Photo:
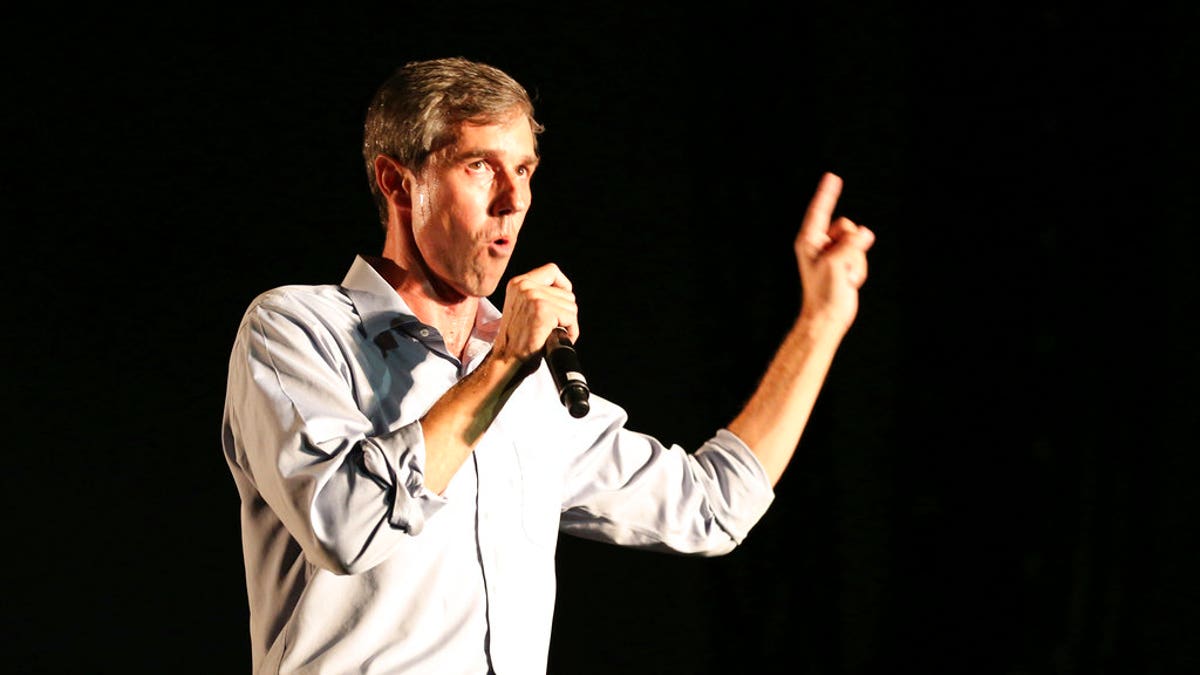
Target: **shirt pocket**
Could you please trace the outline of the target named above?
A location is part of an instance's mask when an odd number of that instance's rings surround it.
[[[510,448],[515,460],[515,487],[519,497],[519,518],[522,532],[527,540],[537,546],[552,548],[556,546],[561,513],[561,481],[554,460],[536,449],[525,449],[514,445]]]

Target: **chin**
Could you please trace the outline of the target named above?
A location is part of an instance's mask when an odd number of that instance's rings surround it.
[[[473,285],[474,295],[481,297],[487,297],[493,295],[499,287],[503,278],[503,273],[505,268],[502,268],[494,274],[490,274],[477,279]]]
[[[482,298],[491,296],[496,290],[499,284],[499,279],[465,279],[460,282],[455,284],[448,284],[448,286],[454,293],[463,297],[471,297]]]
[[[478,292],[474,294],[478,297],[491,297],[495,292],[499,285],[499,280],[490,283],[486,283],[478,287]]]

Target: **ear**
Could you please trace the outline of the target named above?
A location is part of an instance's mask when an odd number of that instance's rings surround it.
[[[394,159],[386,155],[381,154],[376,157],[374,164],[376,185],[389,202],[399,207],[411,208],[411,189],[414,182],[412,172]]]

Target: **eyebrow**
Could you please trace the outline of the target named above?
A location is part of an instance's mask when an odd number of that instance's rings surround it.
[[[496,160],[501,154],[494,150],[483,148],[466,148],[454,154],[451,161],[456,162],[473,157],[481,157],[490,160]],[[540,162],[540,157],[535,154],[519,158],[518,165],[535,166]]]

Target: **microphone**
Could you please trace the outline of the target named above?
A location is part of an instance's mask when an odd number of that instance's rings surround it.
[[[544,346],[544,357],[548,365],[559,393],[560,400],[568,410],[572,417],[580,418],[586,415],[590,409],[589,399],[590,393],[585,377],[582,373],[577,353],[564,328],[558,327],[551,332]]]

